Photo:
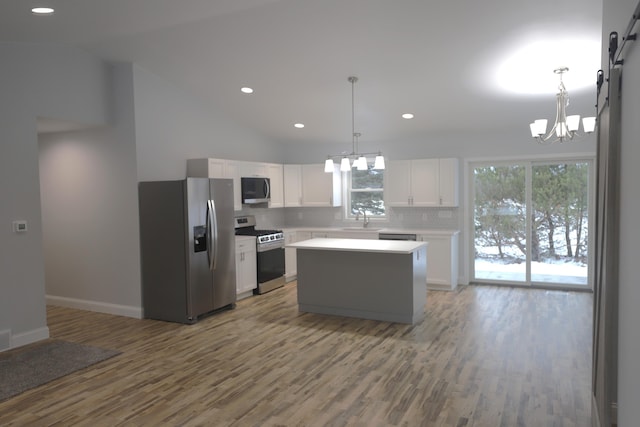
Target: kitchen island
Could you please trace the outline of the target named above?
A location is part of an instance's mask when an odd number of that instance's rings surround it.
[[[426,277],[427,265],[426,254],[427,242],[421,242],[323,238],[316,238],[286,245],[297,250],[298,304],[299,311],[414,324],[423,318],[426,301]]]

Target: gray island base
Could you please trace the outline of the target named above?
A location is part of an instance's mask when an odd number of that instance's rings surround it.
[[[317,238],[286,245],[297,249],[297,277],[298,306],[300,311],[305,312],[352,317],[402,323],[415,324],[423,318],[426,301],[426,275],[427,267],[426,252],[427,242],[365,240],[361,239],[317,239]]]

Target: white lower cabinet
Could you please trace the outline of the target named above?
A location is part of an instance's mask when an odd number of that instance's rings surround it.
[[[422,234],[417,236],[418,241],[428,242],[427,251],[427,288],[434,290],[455,290],[458,282],[458,232],[451,234]]]
[[[236,288],[238,300],[253,294],[253,290],[257,287],[257,261],[256,242],[255,237],[245,236],[236,236]]]
[[[285,279],[287,283],[297,278],[297,263],[296,248],[285,248]],[[297,233],[294,231],[284,231],[285,244],[297,243]]]
[[[297,257],[295,248],[285,248],[285,278],[287,282],[297,279]],[[289,244],[305,240],[312,238],[312,233],[304,231],[284,231],[285,240],[285,244]]]

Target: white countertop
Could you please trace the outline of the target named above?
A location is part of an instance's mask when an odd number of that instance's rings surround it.
[[[364,228],[356,226],[352,227],[306,227],[302,226],[290,227],[286,227],[282,230],[285,232],[295,232],[299,231],[318,232],[341,232],[346,233],[350,232],[367,234],[370,233],[376,234],[385,233],[411,234],[422,235],[453,236],[461,232],[460,230],[440,229],[410,229],[388,228],[378,227],[374,225],[369,228]]]
[[[356,239],[319,238],[311,239],[286,245],[286,247],[301,249],[311,249],[320,250],[343,251],[372,252],[379,252],[405,254],[409,254],[419,249],[427,246],[427,242],[399,241]]]

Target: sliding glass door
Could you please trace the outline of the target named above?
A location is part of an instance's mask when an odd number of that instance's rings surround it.
[[[472,280],[479,282],[503,282],[528,285],[537,284],[566,287],[584,287],[589,285],[589,190],[591,175],[591,160],[555,162],[522,162],[479,164],[472,165],[472,196],[474,209],[473,226],[473,263]]]

